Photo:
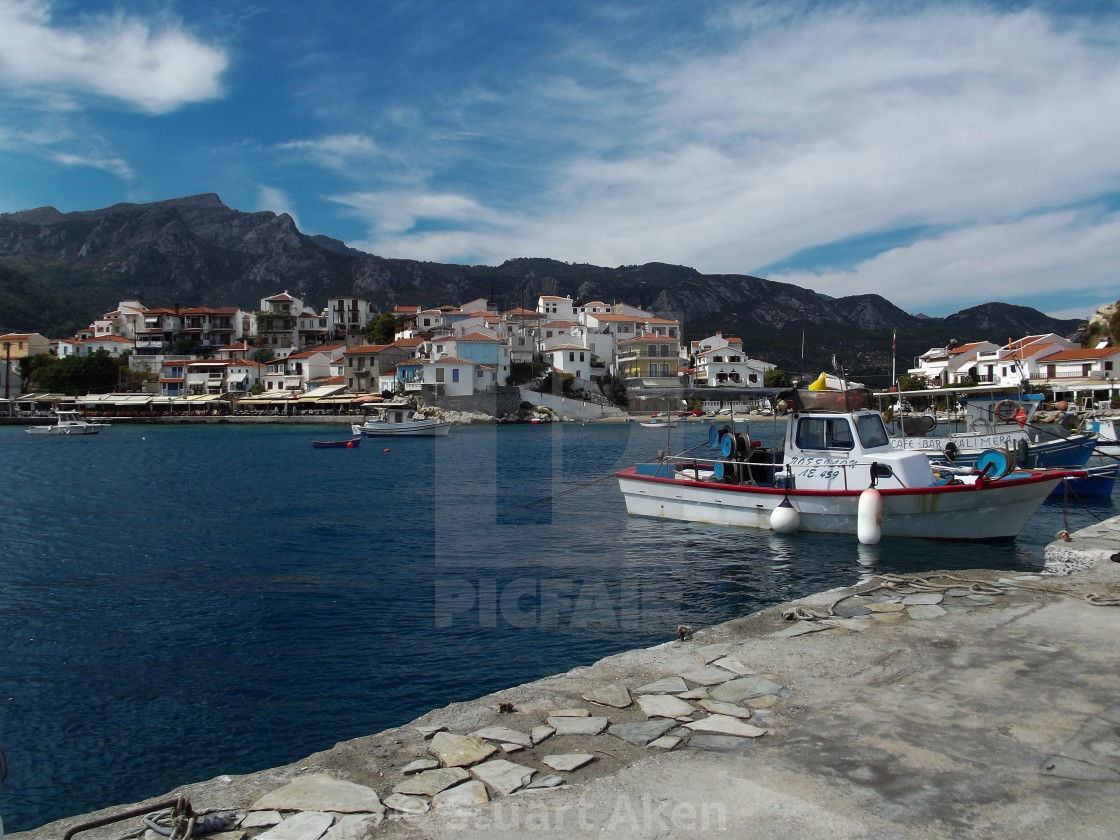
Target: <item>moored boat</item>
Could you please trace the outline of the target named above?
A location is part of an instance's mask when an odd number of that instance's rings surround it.
[[[57,412],[56,422],[52,425],[40,426],[30,426],[25,429],[26,433],[34,435],[85,435],[98,434],[102,429],[110,428],[110,424],[96,423],[85,420],[78,411],[61,410]]]
[[[1054,425],[1053,429],[1035,421],[1042,399],[1042,395],[1032,394],[1014,398],[988,395],[974,395],[961,399],[966,429],[942,435],[932,434],[935,423],[927,423],[928,428],[901,423],[902,434],[892,435],[891,442],[896,449],[907,451],[923,451],[936,464],[962,467],[975,465],[981,453],[994,448],[1005,449],[1013,453],[1018,465],[1025,468],[1078,469],[1084,466],[1096,450],[1096,436],[1092,433],[1072,431],[1064,426]]]
[[[934,468],[924,452],[894,449],[881,414],[871,408],[870,393],[864,390],[787,392],[781,395],[791,409],[785,420],[784,448],[756,446],[748,434],[712,426],[709,441],[720,450],[717,458],[666,455],[656,462],[637,465],[615,473],[629,513],[633,515],[776,530],[853,534],[867,544],[886,536],[965,540],[1014,538],[1050,492],[1067,475],[1085,475],[1083,471],[1017,469],[1004,450],[996,450],[977,468]]]
[[[361,435],[350,439],[334,441],[312,441],[313,448],[357,448],[361,442]]]
[[[1098,414],[1094,413],[1084,418],[1080,423],[1077,431],[1090,432],[1097,435],[1096,449],[1098,453],[1115,457],[1120,457],[1120,425],[1117,421],[1118,417],[1113,414]]]
[[[362,424],[352,424],[353,435],[376,436],[446,436],[452,425],[451,421],[444,421],[433,418],[418,417],[416,408],[410,403],[383,403],[376,407],[376,414],[368,419]]]
[[[1120,478],[1120,461],[1110,456],[1096,455],[1084,467],[1085,477],[1070,477],[1064,480],[1051,492],[1051,496],[1077,499],[1092,498],[1108,498],[1112,496],[1117,478]]]

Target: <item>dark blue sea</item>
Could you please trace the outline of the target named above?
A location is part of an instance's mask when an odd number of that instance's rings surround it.
[[[570,669],[622,650],[671,640],[679,622],[702,628],[793,598],[859,581],[869,570],[905,572],[982,567],[1031,571],[1041,567],[1044,547],[1067,523],[1071,530],[1116,513],[1108,500],[1065,514],[1061,502],[1047,503],[1018,541],[1001,544],[962,545],[900,540],[860,548],[854,538],[790,535],[628,518],[614,479],[596,481],[667,446],[665,433],[631,424],[557,424],[540,426],[460,427],[443,439],[366,440],[358,450],[314,450],[311,440],[344,437],[341,427],[115,426],[95,437],[30,437],[17,428],[0,428],[0,460],[7,489],[0,513],[4,549],[0,557],[0,737],[11,767],[0,805],[7,831],[26,830],[62,817],[163,794],[179,784],[285,764],[348,739],[404,723],[436,707]],[[687,424],[674,432],[674,452],[707,440],[707,424]],[[765,422],[751,436],[767,439]]]

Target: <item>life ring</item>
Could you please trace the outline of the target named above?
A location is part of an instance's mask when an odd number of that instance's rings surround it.
[[[1015,415],[1019,409],[1019,405],[1015,401],[1008,399],[999,401],[995,406],[994,411],[995,417],[1004,423],[1008,423],[1015,419]]]

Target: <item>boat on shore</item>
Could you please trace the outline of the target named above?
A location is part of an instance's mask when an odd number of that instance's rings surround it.
[[[87,435],[98,434],[102,429],[110,428],[110,424],[98,423],[88,421],[83,418],[80,412],[74,411],[61,410],[56,413],[56,421],[53,425],[39,426],[30,426],[25,429],[26,433],[34,435]]]
[[[350,439],[334,441],[312,441],[313,447],[318,449],[337,448],[347,448],[351,449],[356,448],[360,445],[362,439],[360,435]]]
[[[417,416],[417,408],[410,403],[397,402],[382,404],[376,407],[376,414],[369,418],[362,424],[351,424],[352,431],[355,436],[447,436],[453,422]]]
[[[781,394],[788,408],[783,445],[766,448],[752,442],[749,431],[736,433],[729,427],[711,426],[708,441],[720,454],[710,459],[687,453],[629,467],[616,473],[629,515],[769,529],[783,533],[803,531],[857,535],[861,543],[876,543],[881,536],[966,540],[1013,539],[1052,490],[1067,476],[1083,476],[1085,471],[1018,469],[1005,450],[993,450],[975,467],[935,467],[923,451],[894,448],[881,414],[871,407],[871,392],[862,389],[842,391],[788,391]]]

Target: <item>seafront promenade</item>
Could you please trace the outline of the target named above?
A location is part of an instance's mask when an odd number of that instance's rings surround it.
[[[1120,820],[1120,667],[1120,522],[1117,517],[1047,547],[1047,563],[1058,574],[1010,575],[991,570],[899,577],[869,576],[857,586],[826,592],[680,637],[667,626],[665,644],[608,657],[588,667],[436,710],[404,726],[342,743],[288,766],[185,785],[168,796],[186,795],[196,813],[232,813],[234,828],[219,837],[275,840],[364,838],[563,837],[942,838],[1115,837]],[[135,807],[125,804],[15,835],[16,840],[46,840]],[[141,836],[136,818],[72,835],[83,840]]]

